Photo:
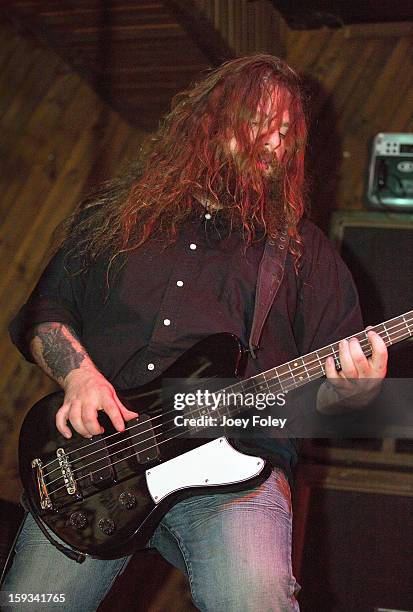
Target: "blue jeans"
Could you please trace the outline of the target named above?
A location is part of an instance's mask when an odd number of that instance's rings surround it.
[[[292,574],[291,561],[291,502],[289,485],[282,471],[275,468],[268,480],[256,488],[241,492],[192,497],[178,503],[164,517],[150,541],[150,546],[156,548],[166,560],[184,572],[188,577],[194,604],[200,611],[219,612],[242,612],[299,611],[295,596],[298,586]],[[95,612],[117,577],[125,569],[130,557],[107,561],[88,558],[82,565],[67,558],[50,544],[29,514],[16,545],[16,555],[2,590],[17,593],[65,593],[65,603],[52,608],[72,612]],[[28,610],[27,606],[14,605],[10,610]],[[30,609],[37,609],[32,603]]]

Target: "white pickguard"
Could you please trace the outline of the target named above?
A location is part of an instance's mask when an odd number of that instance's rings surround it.
[[[208,487],[242,482],[260,474],[266,462],[260,457],[245,455],[233,448],[225,437],[221,437],[176,457],[151,469],[146,472],[147,487],[154,502],[158,503],[171,493],[181,489],[197,486]]]

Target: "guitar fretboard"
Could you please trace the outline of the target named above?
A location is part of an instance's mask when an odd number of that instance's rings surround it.
[[[337,370],[341,370],[341,364],[339,358],[339,341],[329,345],[260,374],[238,384],[248,384],[253,381],[255,385],[265,386],[267,382],[277,381],[279,392],[284,392],[303,385],[325,375],[325,362],[328,357],[333,356]],[[373,331],[379,334],[387,346],[394,344],[408,338],[413,335],[413,310],[372,327]],[[358,339],[365,355],[370,357],[372,350],[366,331],[362,331],[348,338],[354,337]]]
[[[339,357],[339,340],[329,345],[247,379],[238,382],[222,390],[222,397],[227,398],[233,394],[246,394],[271,393],[275,395],[279,393],[284,393],[304,385],[325,375],[325,362],[328,357],[333,356],[337,370],[342,369]],[[413,310],[375,326],[371,329],[379,334],[387,346],[397,343],[413,335]],[[214,414],[216,416],[226,415],[232,417],[248,409],[236,401],[232,404],[224,400],[212,412],[207,409],[197,410],[194,416]],[[369,357],[373,351],[366,331],[365,330],[346,338],[349,339],[354,337],[358,339],[365,355]]]

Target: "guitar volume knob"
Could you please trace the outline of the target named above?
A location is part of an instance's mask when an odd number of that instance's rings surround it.
[[[115,531],[116,529],[115,524],[113,520],[108,518],[103,518],[101,519],[100,519],[98,524],[101,531],[106,535],[112,535]]]
[[[129,491],[125,491],[119,495],[119,502],[122,507],[129,510],[130,509],[134,508],[137,504],[137,500],[134,494]]]
[[[84,513],[79,511],[74,511],[70,516],[69,521],[72,526],[79,530],[81,530],[87,527],[88,523],[87,517]]]

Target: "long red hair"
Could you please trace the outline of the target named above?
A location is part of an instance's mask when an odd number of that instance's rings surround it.
[[[295,245],[300,242],[297,227],[304,211],[304,156],[307,131],[299,79],[293,70],[282,60],[270,55],[259,54],[231,60],[212,72],[201,82],[174,97],[171,111],[164,119],[159,129],[146,143],[137,164],[122,177],[108,183],[84,202],[67,227],[67,232],[91,260],[104,253],[112,257],[138,247],[154,234],[163,233],[166,243],[174,240],[182,222],[193,210],[195,194],[200,194],[211,203],[220,205],[231,224],[243,230],[247,245],[252,242],[258,228],[274,238],[281,227],[287,227]],[[289,110],[289,127],[284,143],[285,152],[281,160],[273,159],[274,173],[270,178],[266,177],[259,165],[265,132],[280,128],[284,109]],[[227,148],[231,136],[237,141],[237,155],[231,154]],[[257,137],[251,138],[251,121],[259,124]]]

